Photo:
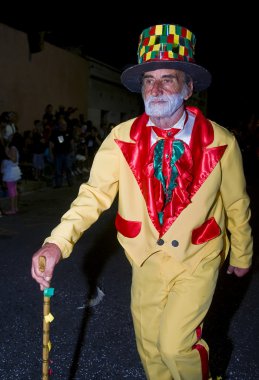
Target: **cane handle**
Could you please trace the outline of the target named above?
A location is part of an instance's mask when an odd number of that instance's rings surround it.
[[[39,259],[39,270],[42,272],[46,271],[45,270],[46,259],[45,256],[40,256]]]

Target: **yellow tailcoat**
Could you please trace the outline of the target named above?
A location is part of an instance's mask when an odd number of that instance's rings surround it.
[[[192,272],[201,260],[212,252],[218,252],[225,258],[230,249],[230,263],[236,267],[246,268],[251,265],[252,251],[252,240],[249,222],[250,217],[249,198],[246,192],[246,187],[240,151],[235,138],[229,131],[218,125],[205,119],[197,109],[192,108],[188,112],[194,112],[196,118],[206,121],[210,128],[208,141],[197,141],[195,148],[196,159],[197,175],[191,196],[176,217],[172,219],[168,228],[162,236],[154,220],[150,215],[148,202],[144,195],[145,191],[139,182],[141,177],[136,157],[140,157],[142,153],[138,147],[139,142],[137,137],[142,135],[139,131],[146,126],[138,125],[136,133],[132,131],[135,119],[122,123],[113,129],[109,136],[105,139],[95,157],[88,182],[81,185],[78,196],[73,202],[68,212],[64,214],[60,223],[45,241],[57,244],[60,248],[64,258],[69,256],[74,245],[83,233],[87,229],[95,222],[103,211],[110,207],[118,191],[119,192],[118,213],[116,220],[116,226],[118,230],[118,239],[129,259],[140,267],[148,257],[162,248],[167,254],[171,255],[185,266],[188,271]],[[200,134],[207,133],[205,124],[204,132],[197,124],[196,129]],[[202,168],[204,161],[209,168],[204,172]]]

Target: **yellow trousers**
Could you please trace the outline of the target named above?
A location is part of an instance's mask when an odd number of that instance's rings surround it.
[[[210,306],[215,289],[221,260],[219,253],[214,252],[204,259],[192,274],[188,273],[182,264],[161,251],[151,255],[141,267],[132,264],[132,290],[131,307],[138,351],[148,380],[206,380],[210,379],[208,364],[208,346],[201,336],[203,321]]]

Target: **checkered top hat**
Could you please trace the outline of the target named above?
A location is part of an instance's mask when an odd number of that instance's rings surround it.
[[[194,51],[196,39],[193,33],[189,30],[178,25],[163,24],[150,27],[144,30],[140,36],[138,48],[138,64],[127,68],[123,72],[121,76],[121,80],[124,86],[133,92],[141,92],[142,80],[143,74],[148,71],[153,71],[159,69],[173,69],[180,70],[188,74],[192,77],[195,91],[200,91],[205,89],[211,84],[211,74],[203,67],[195,63],[194,55]]]

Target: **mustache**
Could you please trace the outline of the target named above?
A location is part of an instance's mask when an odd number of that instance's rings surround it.
[[[149,95],[148,99],[147,97],[146,100],[148,102],[152,102],[153,100],[158,101],[166,101],[170,100],[170,96],[166,95],[161,95],[157,96]]]
[[[157,101],[162,101],[167,102],[171,100],[170,97],[171,96],[166,95],[154,96],[150,95],[149,97],[145,99],[145,103],[148,105],[152,102],[154,101],[159,102]]]

